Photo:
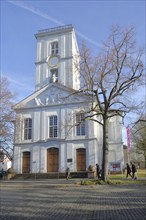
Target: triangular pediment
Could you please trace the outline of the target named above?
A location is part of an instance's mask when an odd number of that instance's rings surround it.
[[[88,102],[89,100],[89,96],[82,94],[75,90],[69,88],[60,84],[56,83],[52,83],[42,88],[31,95],[14,106],[14,109],[21,108],[42,107],[41,106],[57,105],[66,104],[67,104],[83,102]]]

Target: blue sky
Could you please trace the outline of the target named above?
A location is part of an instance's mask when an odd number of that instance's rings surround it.
[[[36,44],[36,40],[34,35],[39,30],[57,26],[67,24],[72,24],[77,32],[77,38],[79,45],[85,39],[89,47],[96,51],[107,37],[110,29],[112,25],[117,23],[121,25],[135,25],[137,31],[136,35],[138,43],[141,46],[145,44],[146,33],[145,26],[145,18],[146,14],[145,7],[145,1],[78,1],[45,1],[41,0],[37,1],[10,0],[6,1],[1,0],[1,69],[1,73],[9,78],[11,83],[11,87],[17,94],[19,100],[27,96],[34,91],[35,75]]]
[[[139,46],[145,45],[146,33],[145,24],[146,16],[146,2],[142,0],[138,1],[134,0],[130,1],[109,1],[111,0],[105,1],[61,1],[25,0],[0,0],[1,11],[0,15],[1,23],[1,53],[0,59],[1,75],[4,75],[8,77],[10,81],[12,90],[17,93],[17,102],[34,92],[35,76],[36,43],[34,35],[39,30],[62,25],[72,24],[76,30],[78,43],[80,45],[83,40],[86,40],[87,45],[95,52],[99,49],[101,44],[107,38],[110,29],[113,24],[117,24],[129,26],[133,24],[136,28],[136,38]]]
[[[35,1],[13,0],[1,0],[1,61],[1,74],[6,75],[9,79],[11,83],[11,87],[13,91],[17,92],[18,100],[20,100],[30,94],[34,91],[35,75],[36,44],[36,40],[34,35],[39,30],[66,24],[72,24],[77,32],[77,38],[79,46],[84,39],[87,43],[94,51],[98,50],[103,41],[107,38],[110,29],[112,25],[117,23],[121,25],[135,25],[136,29],[136,37],[139,45],[141,46],[145,44],[146,32],[145,28],[146,10],[146,5],[145,1],[95,1],[47,1],[39,0]]]

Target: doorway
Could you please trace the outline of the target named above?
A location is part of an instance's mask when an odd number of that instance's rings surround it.
[[[59,149],[57,148],[49,148],[47,151],[47,172],[58,172],[59,166]]]
[[[86,171],[86,149],[80,148],[81,149],[77,149],[76,151],[77,165],[77,171]]]
[[[22,163],[22,173],[30,173],[30,152],[23,152]]]

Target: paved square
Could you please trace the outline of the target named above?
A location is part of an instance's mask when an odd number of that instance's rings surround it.
[[[72,184],[68,184],[72,181],[61,180],[61,182],[57,182],[58,180],[48,180],[44,181],[1,181],[0,186],[0,210],[1,220],[47,220],[45,219],[52,220],[146,220],[146,202],[145,198],[146,194],[146,187],[143,185],[111,185],[81,186]]]

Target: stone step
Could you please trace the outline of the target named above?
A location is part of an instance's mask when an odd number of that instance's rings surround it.
[[[53,172],[55,173],[51,172],[53,173],[38,173],[34,174],[36,173],[20,174],[16,174],[13,178],[12,176],[13,181],[15,179],[19,180],[30,179],[53,179],[66,178],[66,174],[64,173],[59,173]],[[87,178],[87,172],[72,172],[71,175],[72,178]]]

